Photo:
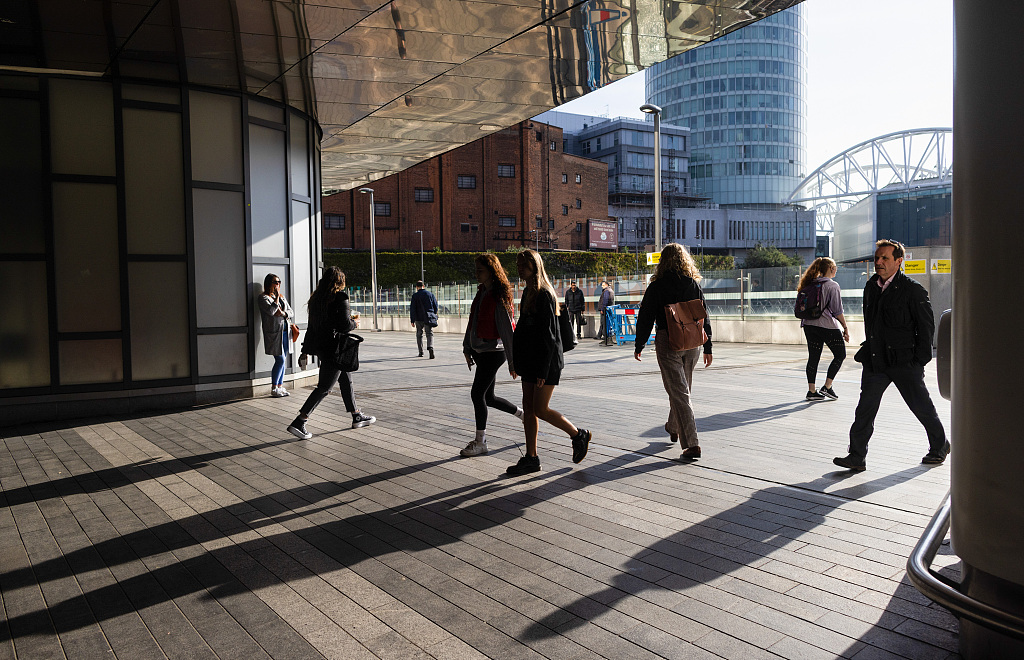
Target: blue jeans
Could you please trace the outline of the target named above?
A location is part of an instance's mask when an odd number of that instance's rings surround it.
[[[283,385],[283,379],[285,371],[285,365],[286,359],[289,353],[289,338],[288,334],[289,330],[287,328],[282,335],[282,354],[274,356],[275,360],[272,372],[272,386],[276,388]]]

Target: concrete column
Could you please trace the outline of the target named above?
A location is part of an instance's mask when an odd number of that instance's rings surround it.
[[[956,552],[963,560],[967,587],[972,596],[1022,614],[1024,607],[1024,444],[1020,430],[1020,388],[1018,382],[1024,363],[1021,343],[1024,309],[1020,275],[1024,240],[1020,186],[1024,176],[1024,50],[1020,44],[1020,26],[1024,24],[1024,5],[1010,0],[955,0],[956,68],[954,100],[953,283],[952,482],[952,538]],[[961,630],[961,653],[965,658],[1024,657],[1024,644],[964,621]]]

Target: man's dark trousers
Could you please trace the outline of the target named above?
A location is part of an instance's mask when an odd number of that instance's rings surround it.
[[[849,452],[856,460],[864,461],[867,453],[868,443],[874,429],[874,422],[883,394],[890,384],[894,383],[907,405],[926,429],[930,448],[929,453],[943,456],[946,439],[945,432],[924,382],[924,367],[917,364],[909,365],[888,367],[880,371],[873,370],[868,365],[863,368],[860,399],[855,412],[855,420],[851,428]]]
[[[582,311],[571,311],[570,314],[570,322],[575,324],[575,329],[577,337],[581,337],[582,333],[583,322],[583,315]]]

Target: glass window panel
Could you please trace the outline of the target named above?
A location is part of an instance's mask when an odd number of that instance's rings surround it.
[[[243,184],[242,155],[242,135],[239,99],[231,96],[192,91],[189,95],[189,120],[192,168],[192,176],[194,180],[236,184]]]
[[[204,376],[247,373],[248,369],[247,350],[247,334],[218,334],[216,335],[201,335],[197,338],[198,342],[198,361],[199,375]]]
[[[50,384],[49,343],[47,301],[46,262],[0,262],[0,279],[4,284],[4,312],[0,316],[0,389],[5,388],[44,386]]]
[[[310,220],[310,205],[302,202],[292,201],[292,229],[291,282],[288,290],[292,293],[288,298],[294,310],[297,323],[305,323],[307,319],[307,312],[305,304],[312,292],[313,279],[316,275],[313,271],[313,250],[314,242],[311,233],[315,226]]]
[[[123,84],[121,88],[122,99],[126,99],[180,105],[181,99],[179,88],[148,85],[137,85]]]
[[[52,171],[56,173],[114,176],[115,172],[114,137],[112,94],[110,84],[92,81],[51,79],[49,85],[52,163]]]
[[[44,231],[42,213],[42,179],[40,123],[38,101],[25,99],[0,98],[0,117],[4,118],[0,125],[0,194],[0,252],[11,253],[34,253],[41,254],[45,252]]]
[[[254,257],[287,257],[285,234],[287,215],[287,198],[285,170],[285,148],[283,132],[256,125],[250,125],[250,154],[252,248]]]
[[[291,192],[299,195],[310,196],[309,183],[309,166],[307,126],[307,122],[294,114],[289,114],[290,134],[290,158]]]
[[[284,124],[284,109],[278,106],[254,101],[250,99],[248,106],[249,116]]]
[[[106,340],[81,340],[63,341],[59,343],[60,384],[65,385],[118,382],[123,380],[122,344],[120,339],[108,339]]]
[[[193,189],[193,222],[195,262],[197,321],[198,327],[242,326],[246,324],[246,279],[244,198],[242,193],[201,189]]]
[[[186,263],[162,262],[137,262],[128,264],[130,311],[131,369],[133,381],[184,377],[190,375],[189,322],[186,271]]]
[[[121,330],[121,316],[116,199],[116,189],[114,185],[61,182],[53,182],[54,245],[58,330],[62,332],[112,331]]]
[[[125,108],[123,112],[127,237],[128,252],[136,254],[185,254],[185,232],[181,143],[181,116],[177,113]]]
[[[0,76],[0,88],[5,89],[11,89],[31,91],[38,91],[38,78],[31,76]]]

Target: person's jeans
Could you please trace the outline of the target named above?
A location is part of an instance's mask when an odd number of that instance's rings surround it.
[[[276,388],[282,386],[285,369],[286,359],[289,353],[289,339],[288,334],[289,330],[286,326],[286,329],[282,336],[282,354],[274,357],[274,365],[272,369],[272,387]]]
[[[574,311],[569,313],[570,323],[575,325],[575,332],[578,338],[582,338],[582,334],[583,322],[582,324],[583,316],[582,311]]]
[[[433,328],[428,323],[417,321],[416,324],[416,336],[418,351],[422,356],[424,350],[423,343],[423,334],[426,333],[427,341],[427,348],[432,350],[433,346]]]
[[[338,384],[342,395],[346,410],[351,413],[356,411],[354,389],[349,373],[341,371],[331,362],[321,359],[318,383],[316,387],[307,399],[300,410],[301,415],[308,417],[312,412],[327,395],[336,383]]]
[[[701,347],[680,351],[673,351],[668,346],[667,338],[663,341],[658,341],[661,336],[660,332],[655,341],[655,351],[664,386],[669,398],[670,406],[668,420],[664,427],[666,431],[679,437],[680,446],[685,448],[699,446],[694,415],[690,399],[693,370],[700,356]]]
[[[821,354],[826,344],[834,357],[827,370],[827,379],[834,379],[846,357],[846,349],[841,330],[831,329],[815,326],[806,325],[803,328],[808,348],[808,359],[806,367],[807,383],[815,383],[816,376]]]
[[[491,407],[506,413],[513,414],[517,411],[517,406],[503,398],[494,395],[497,371],[506,361],[504,351],[494,351],[481,353],[473,352],[472,356],[476,366],[476,371],[471,391],[471,399],[473,403],[477,430],[485,430],[488,416],[487,408]]]
[[[926,429],[929,443],[929,452],[938,455],[943,453],[946,440],[944,429],[939,418],[924,381],[924,367],[919,364],[890,367],[878,372],[865,365],[862,375],[860,399],[855,412],[855,420],[850,430],[849,453],[855,458],[862,461],[866,458],[869,440],[874,430],[874,422],[883,395],[890,383],[894,383],[902,397],[910,409]]]

